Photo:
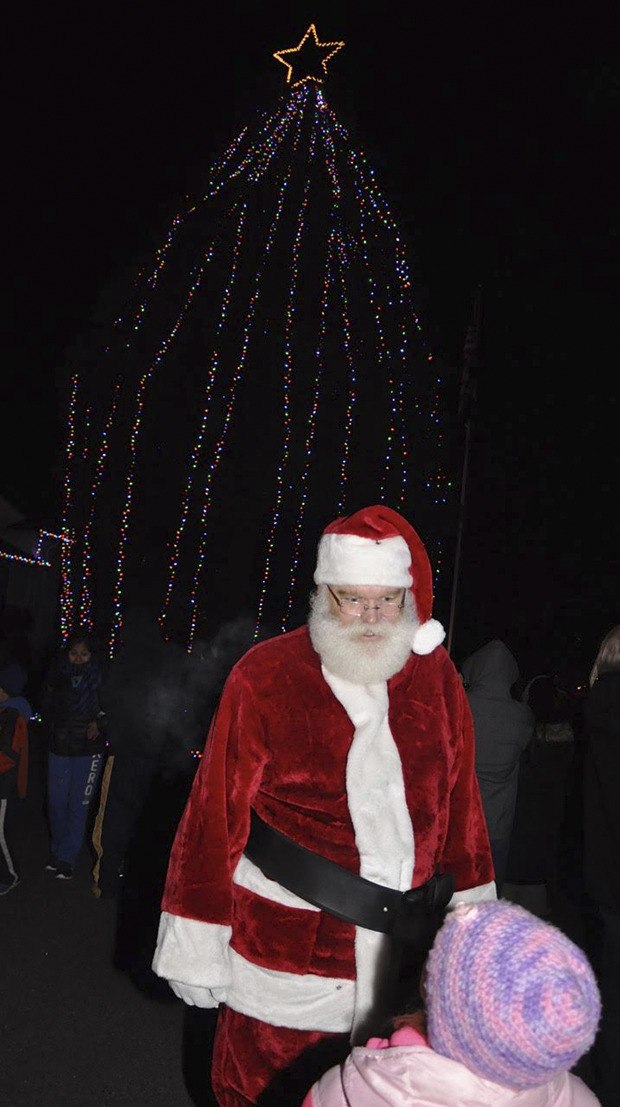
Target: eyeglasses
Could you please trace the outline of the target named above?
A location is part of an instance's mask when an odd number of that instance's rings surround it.
[[[327,589],[342,613],[360,618],[366,611],[375,611],[379,616],[387,617],[403,609],[405,598],[405,590],[403,589],[401,594],[393,597],[387,596],[373,603],[358,597],[348,597],[340,599],[328,584]]]

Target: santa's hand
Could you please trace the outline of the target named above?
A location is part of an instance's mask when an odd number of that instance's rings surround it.
[[[173,980],[167,981],[175,995],[188,1005],[204,1008],[212,1008],[216,1007],[225,1000],[226,990],[221,988],[210,989],[206,987],[190,985]]]

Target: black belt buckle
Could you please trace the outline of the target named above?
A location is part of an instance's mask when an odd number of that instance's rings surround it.
[[[408,890],[402,893],[393,928],[393,933],[396,938],[419,949],[430,948],[437,928],[441,911],[446,907],[452,896],[454,887],[454,880],[451,874],[437,874],[420,887]]]
[[[454,893],[454,877],[450,873],[442,874],[437,873],[428,883],[425,887],[429,889],[428,896],[428,910],[434,913],[441,911],[448,905]]]

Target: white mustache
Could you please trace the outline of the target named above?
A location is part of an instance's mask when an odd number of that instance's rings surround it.
[[[308,624],[312,643],[323,663],[330,672],[353,683],[364,684],[374,683],[388,679],[405,665],[411,652],[412,632],[416,624],[409,611],[405,611],[399,621],[392,624],[382,620],[372,623],[342,624],[331,611],[327,597],[319,591],[313,596]],[[367,643],[372,637],[373,641],[372,650]]]

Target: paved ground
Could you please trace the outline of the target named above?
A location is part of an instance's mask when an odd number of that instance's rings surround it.
[[[118,901],[98,899],[92,894],[91,857],[85,846],[72,882],[59,881],[44,869],[48,845],[43,799],[41,751],[36,733],[32,736],[29,796],[18,805],[16,849],[21,884],[0,899],[0,1101],[4,1107],[140,1107],[183,1107],[210,1102],[188,1088],[204,1087],[201,1052],[208,1068],[208,1048],[201,1050],[201,1038],[208,1045],[208,1027],[199,1021],[188,1022],[188,1009],[173,997],[150,998],[127,974],[114,967],[120,908]]]

